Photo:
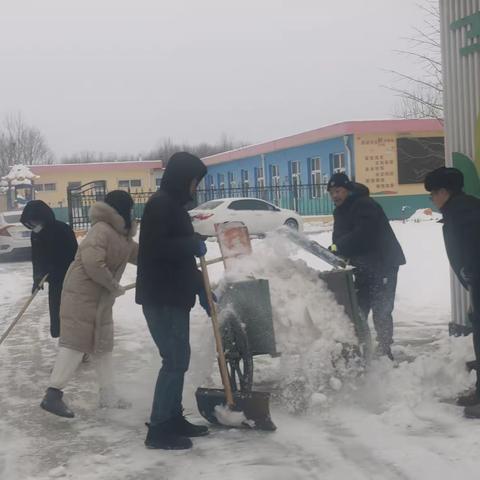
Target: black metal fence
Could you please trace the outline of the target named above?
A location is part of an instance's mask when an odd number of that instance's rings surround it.
[[[293,210],[302,215],[328,215],[333,212],[334,206],[327,189],[327,184],[309,184],[305,185],[293,185],[266,187],[251,187],[247,186],[232,188],[217,188],[197,190],[196,199],[197,205],[216,199],[246,197],[262,199],[274,204],[279,207]]]
[[[282,208],[293,210],[302,215],[328,215],[333,212],[334,206],[326,189],[326,184],[304,185],[269,187],[248,187],[204,189],[197,190],[196,198],[191,207],[216,199],[245,197],[262,199]],[[69,221],[73,228],[79,230],[87,229],[89,225],[88,211],[91,205],[97,201],[102,200],[107,192],[104,182],[92,182],[75,189],[68,190],[68,199]],[[145,205],[149,198],[156,192],[136,190],[129,192],[135,202],[134,211],[137,220],[142,217]]]
[[[88,213],[90,208],[95,202],[103,200],[107,192],[106,189],[106,181],[93,181],[76,188],[67,188],[68,215],[69,223],[74,230],[84,230],[88,229],[90,222]]]

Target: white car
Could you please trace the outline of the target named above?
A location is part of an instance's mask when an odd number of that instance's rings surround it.
[[[303,221],[300,215],[293,211],[279,208],[274,205],[263,200],[252,198],[227,198],[209,201],[189,211],[195,231],[202,235],[211,236],[215,236],[215,224],[231,221],[238,221],[242,222],[247,226],[249,233],[254,235],[263,234],[285,225],[299,231],[303,231]]]
[[[20,221],[22,211],[8,211],[0,213],[0,260],[21,259],[29,259],[31,252],[31,243],[30,239],[31,233]]]

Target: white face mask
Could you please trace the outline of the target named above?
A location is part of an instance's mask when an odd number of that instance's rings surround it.
[[[32,229],[32,230],[34,233],[38,233],[43,230],[43,225],[41,224],[37,224],[39,225],[35,225]]]

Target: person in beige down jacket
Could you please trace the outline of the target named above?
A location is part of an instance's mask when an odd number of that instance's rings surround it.
[[[74,374],[82,360],[83,354],[93,354],[100,387],[100,406],[126,408],[127,404],[118,399],[114,391],[112,361],[113,339],[113,327],[112,308],[116,297],[125,293],[125,289],[119,283],[127,263],[136,264],[137,259],[138,245],[133,239],[136,232],[136,225],[132,215],[134,203],[130,195],[124,191],[116,190],[107,194],[104,201],[95,203],[91,208],[89,214],[92,225],[85,238],[80,244],[74,260],[67,271],[63,286],[60,311],[61,330],[58,354],[46,393],[40,407],[49,412],[63,417],[72,418],[74,414],[63,401],[63,390]]]

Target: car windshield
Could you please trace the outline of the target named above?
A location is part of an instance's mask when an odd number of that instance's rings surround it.
[[[3,216],[4,222],[7,223],[11,224],[16,223],[20,223],[21,213],[22,212],[18,213],[4,213]]]
[[[194,208],[197,210],[212,210],[214,209],[223,203],[223,201],[209,201]]]

